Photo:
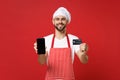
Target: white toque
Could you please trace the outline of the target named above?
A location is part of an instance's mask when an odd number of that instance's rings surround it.
[[[69,24],[71,20],[71,15],[69,11],[65,8],[64,7],[60,7],[54,12],[53,17],[53,19],[57,16],[61,15],[65,17],[66,17],[66,18],[68,21]]]

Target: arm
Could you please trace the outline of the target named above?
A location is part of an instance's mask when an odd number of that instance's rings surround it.
[[[38,62],[41,64],[45,64],[47,59],[47,53],[48,55],[47,51],[45,54],[38,54]],[[37,54],[37,43],[35,41],[34,46],[35,51]]]
[[[80,43],[80,50],[76,51],[78,52],[76,53],[80,61],[84,64],[86,64],[88,61],[88,54],[87,56],[88,47],[86,43],[82,43],[81,45]]]
[[[42,54],[38,55],[38,62],[41,64],[45,64],[47,59],[47,52],[46,54]]]

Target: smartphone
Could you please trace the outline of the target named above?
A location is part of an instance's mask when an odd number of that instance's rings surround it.
[[[40,54],[45,54],[45,38],[39,38],[35,39],[37,40],[37,53]]]
[[[79,45],[83,42],[82,41],[81,39],[73,39],[73,45]]]

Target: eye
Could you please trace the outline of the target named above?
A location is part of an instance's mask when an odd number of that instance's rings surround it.
[[[60,18],[55,18],[56,21],[60,20],[58,19]]]
[[[64,21],[67,19],[65,18],[60,19]]]

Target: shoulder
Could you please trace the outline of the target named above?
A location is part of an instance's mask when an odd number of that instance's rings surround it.
[[[82,43],[82,39],[74,35],[70,34],[68,34],[69,39],[72,44],[73,40],[80,40]]]
[[[44,36],[46,45],[50,45],[52,41],[53,35],[54,34],[50,34],[46,36]]]
[[[78,37],[72,34],[68,34],[68,37],[71,39],[80,39]]]
[[[45,39],[49,39],[53,37],[53,34],[48,34],[50,35],[44,36]]]

